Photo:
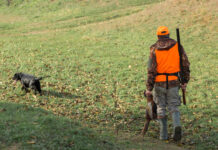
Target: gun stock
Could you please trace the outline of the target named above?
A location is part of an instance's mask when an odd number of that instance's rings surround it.
[[[183,99],[183,104],[186,105],[186,102],[185,91],[186,90],[182,89]]]

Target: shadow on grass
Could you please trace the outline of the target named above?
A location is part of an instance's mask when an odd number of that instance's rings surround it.
[[[18,104],[12,103],[0,103],[0,149],[10,149],[14,147],[14,146],[18,149],[94,149],[118,149],[113,142],[108,142],[108,137],[100,135],[91,129],[83,126],[78,122],[62,117],[56,116],[50,112],[44,110],[39,108],[35,108],[25,105]]]
[[[47,96],[53,96],[59,98],[65,98],[70,99],[79,98],[83,98],[80,96],[76,95],[66,92],[58,92],[51,90],[43,90],[42,93],[42,95]]]

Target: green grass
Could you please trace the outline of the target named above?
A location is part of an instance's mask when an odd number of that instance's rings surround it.
[[[121,136],[114,137],[112,132],[104,130],[95,131],[87,126],[86,122],[80,123],[75,120],[68,119],[64,117],[55,116],[52,112],[46,111],[40,108],[34,108],[27,105],[18,104],[12,103],[0,103],[0,142],[0,149],[4,150],[19,149],[32,149],[36,150],[47,149],[72,149],[79,150],[77,149],[90,150],[100,150],[104,149],[108,150],[131,149],[143,149],[148,150],[154,147],[157,142],[161,143],[161,146],[156,146],[156,150],[162,150],[163,147],[174,150],[182,150],[174,145],[169,145],[165,143],[154,140],[147,138],[142,139],[141,137],[136,136],[132,136],[131,134],[123,132]],[[120,141],[116,141],[117,138]],[[139,144],[135,144],[136,141]]]
[[[181,106],[182,122],[184,130],[183,147],[193,149],[217,149],[217,128],[217,75],[218,71],[215,65],[217,61],[216,43],[217,36],[214,32],[217,28],[215,9],[213,1],[200,1],[201,5],[197,5],[198,1],[193,0],[184,2],[168,0],[165,2],[150,4],[151,1],[138,0],[84,1],[55,0],[54,2],[38,0],[33,2],[15,1],[10,7],[6,7],[1,1],[0,6],[0,71],[0,83],[1,101],[28,105],[50,111],[59,116],[64,116],[82,123],[86,123],[88,127],[93,128],[99,131],[127,133],[138,136],[143,126],[146,101],[143,97],[145,87],[149,46],[156,41],[155,30],[160,25],[166,25],[170,28],[171,36],[175,38],[175,28],[180,26],[182,43],[189,57],[191,64],[191,80],[187,90],[187,100],[188,106]],[[40,76],[52,76],[41,81],[44,96],[34,96],[31,92],[24,96],[19,83],[14,90],[10,81],[15,72],[24,72]],[[148,134],[153,139],[158,138],[158,124],[154,121]],[[12,138],[6,145],[18,142]],[[132,144],[131,137],[124,142]],[[23,144],[19,141],[18,144],[21,148],[27,144]],[[163,6],[172,8],[162,11]],[[140,149],[140,145],[135,146],[130,148]],[[47,142],[57,143],[51,139]],[[170,119],[169,127],[173,126]],[[111,145],[114,150],[117,146]],[[56,128],[62,127],[61,123]],[[93,141],[98,143],[98,139]],[[91,132],[96,133],[90,129]]]
[[[1,103],[0,106],[1,113],[0,134],[0,140],[1,138],[0,147],[2,149],[63,149],[118,149],[119,147],[115,145],[111,142],[109,137],[100,135],[87,127],[75,121],[60,117],[55,116],[50,112],[37,108],[33,108],[27,105],[23,105],[10,103]]]

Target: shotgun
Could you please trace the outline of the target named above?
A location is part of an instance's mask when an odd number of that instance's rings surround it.
[[[184,79],[183,64],[182,59],[182,53],[180,39],[179,28],[176,29],[177,36],[178,48],[180,60],[180,71],[179,75],[180,81],[183,86],[184,82],[185,84]],[[182,89],[183,100],[183,104],[186,105],[186,104],[185,89]]]

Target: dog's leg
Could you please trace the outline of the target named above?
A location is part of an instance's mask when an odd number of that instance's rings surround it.
[[[40,82],[38,81],[36,85],[36,88],[40,95],[42,95],[41,86],[40,87]]]
[[[36,95],[37,94],[37,90],[35,88],[34,90],[34,94]]]
[[[42,92],[41,89],[38,89],[38,91],[40,95],[41,96],[42,96]]]
[[[37,89],[35,85],[31,85],[31,90],[35,90],[34,91],[35,96],[37,93]]]
[[[24,86],[22,86],[21,90],[25,90],[26,93],[28,93],[28,89]]]
[[[27,88],[26,87],[24,88],[26,93],[28,93],[29,92]]]
[[[37,91],[40,95],[41,96],[42,95],[41,90],[42,89],[35,88],[34,91],[35,96],[37,93]]]
[[[21,89],[22,90],[24,90],[25,89],[23,85]]]
[[[26,92],[21,95],[23,96],[27,93],[29,92],[27,88],[24,86],[22,86],[21,90],[23,91],[24,90]]]

